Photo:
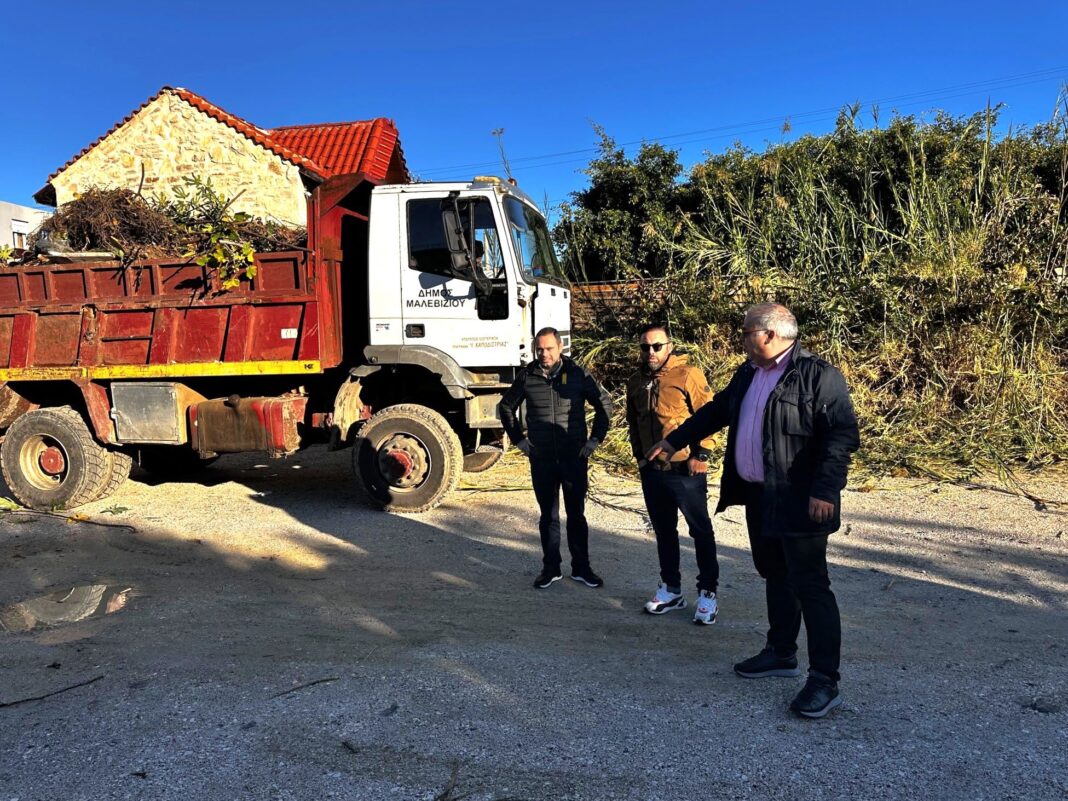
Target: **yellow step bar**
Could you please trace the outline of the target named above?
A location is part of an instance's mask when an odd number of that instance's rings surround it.
[[[113,365],[54,367],[0,368],[0,382],[91,379],[95,380],[106,379],[174,378],[267,375],[315,374],[322,372],[320,360],[305,361],[266,361],[194,363],[142,365]]]

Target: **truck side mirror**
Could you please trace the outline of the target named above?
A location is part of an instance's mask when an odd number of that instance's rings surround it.
[[[468,216],[467,230],[474,232],[474,205],[468,201],[461,209],[457,194],[453,193],[448,200],[443,202],[442,216],[451,263],[453,277],[472,282],[479,294],[487,295],[492,292],[492,284],[477,265],[473,248],[466,235],[465,227],[462,223],[464,211]]]
[[[470,260],[468,247],[459,216],[453,208],[444,208],[442,214],[447,243],[451,258],[451,264],[458,277],[463,277],[470,269],[472,265]]]

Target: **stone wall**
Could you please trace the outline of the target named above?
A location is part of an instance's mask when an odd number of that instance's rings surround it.
[[[144,168],[144,196],[166,195],[186,177],[194,174],[210,179],[216,191],[229,198],[243,192],[231,208],[263,218],[300,226],[306,225],[306,203],[303,186],[297,167],[193,107],[175,95],[164,93],[68,168],[52,179],[58,205],[68,202],[90,187],[138,189]]]

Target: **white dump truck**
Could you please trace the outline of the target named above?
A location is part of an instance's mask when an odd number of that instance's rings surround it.
[[[333,448],[353,446],[353,470],[373,498],[386,509],[415,512],[435,507],[456,485],[462,470],[482,471],[497,462],[506,444],[496,409],[502,393],[530,357],[532,334],[546,325],[560,330],[566,351],[570,342],[570,290],[552,276],[559,274],[545,219],[532,199],[509,181],[483,176],[468,182],[377,185],[362,175],[337,175],[308,190],[308,246],[305,250],[257,254],[255,277],[226,292],[204,291],[214,279],[206,268],[177,258],[133,263],[80,260],[8,268],[0,277],[0,467],[13,494],[23,504],[38,509],[69,508],[106,497],[128,476],[133,461],[162,474],[201,469],[222,453],[260,451],[280,457],[319,441]]]

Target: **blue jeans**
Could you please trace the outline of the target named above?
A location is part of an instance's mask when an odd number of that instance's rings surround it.
[[[661,471],[648,466],[640,471],[643,492],[652,527],[656,536],[661,581],[670,588],[681,588],[680,553],[678,530],[678,518],[680,511],[688,526],[690,536],[694,541],[698,568],[697,589],[713,592],[717,591],[719,572],[714,532],[707,504],[707,478],[705,474],[692,475],[675,470]]]

